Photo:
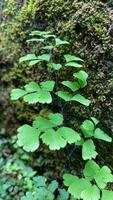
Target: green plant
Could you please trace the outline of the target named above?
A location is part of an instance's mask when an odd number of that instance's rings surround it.
[[[89,160],[86,164],[84,169],[83,172],[83,178],[79,178],[76,176],[71,175],[69,174],[65,174],[64,177],[64,184],[69,187],[68,190],[76,199],[81,199],[81,198],[85,200],[99,200],[100,198],[100,196],[102,200],[109,199],[109,200],[113,198],[113,192],[106,190],[107,183],[113,181],[113,174],[112,176],[111,171],[107,166],[103,166],[101,169],[98,164],[92,160]],[[102,197],[101,195],[102,192]]]
[[[51,72],[53,80],[47,80],[39,83],[33,82],[28,83],[22,89],[18,88],[12,90],[11,95],[11,99],[14,100],[22,99],[25,102],[29,104],[37,104],[35,103],[48,104],[53,103],[54,105],[55,98],[61,100],[58,100],[60,109],[60,113],[54,113],[51,111],[49,111],[44,115],[39,114],[35,120],[33,121],[32,125],[25,124],[18,128],[17,142],[19,146],[23,147],[23,149],[29,152],[32,152],[39,148],[40,140],[45,144],[48,145],[50,150],[58,150],[65,147],[68,144],[73,144],[77,145],[82,146],[82,158],[85,160],[91,160],[86,163],[85,168],[83,172],[83,178],[80,179],[76,176],[68,174],[64,174],[64,184],[69,187],[69,191],[74,197],[74,198],[86,200],[99,200],[100,196],[100,190],[102,190],[102,196],[103,200],[104,200],[106,195],[113,195],[112,192],[105,190],[106,184],[113,181],[113,177],[109,168],[105,166],[101,168],[93,161],[90,159],[95,159],[97,155],[93,139],[99,139],[103,140],[107,142],[111,142],[112,138],[107,135],[104,131],[96,127],[99,122],[95,117],[91,117],[91,120],[85,120],[80,127],[81,132],[77,132],[71,127],[66,126],[63,121],[65,120],[64,111],[65,103],[76,102],[86,106],[89,106],[91,102],[82,95],[81,94],[82,90],[87,84],[88,75],[85,71],[80,69],[83,67],[83,60],[77,56],[68,54],[63,55],[62,63],[56,63],[53,52],[61,46],[70,44],[67,41],[59,39],[48,31],[33,31],[30,35],[34,38],[27,40],[27,42],[36,42],[40,43],[40,55],[28,54],[20,58],[20,63],[24,62],[28,62],[29,66],[33,66],[39,63],[46,67]],[[74,81],[66,80],[60,81],[59,74],[57,77],[57,71],[61,70],[69,72],[70,68],[71,69],[70,73],[74,71],[72,78],[70,79]],[[104,173],[108,173],[104,180],[102,178]],[[95,173],[91,174],[90,173],[93,169]],[[93,184],[92,180],[96,182],[97,185]],[[29,199],[31,194],[27,194]]]

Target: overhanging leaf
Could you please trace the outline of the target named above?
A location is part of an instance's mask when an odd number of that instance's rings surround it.
[[[77,176],[73,176],[69,174],[64,174],[63,178],[64,180],[64,186],[65,184],[68,188],[68,192],[72,195],[73,195],[75,199],[79,199],[81,198],[81,194],[83,191],[91,186],[91,183],[83,178],[81,179],[80,180]]]
[[[65,55],[64,56],[64,57],[66,61],[66,62],[79,61],[84,61],[82,59],[76,56],[70,55],[71,54],[67,54]]]
[[[37,92],[33,92],[35,93],[32,93],[25,95],[23,99],[24,99],[25,102],[29,104],[33,104],[39,102],[39,93]]]
[[[63,137],[69,144],[76,143],[76,142],[81,140],[81,138],[79,134],[80,133],[78,133],[72,129],[67,127],[62,127],[58,129],[57,132],[57,133]]]
[[[73,129],[66,127],[62,127],[60,128],[56,130],[58,131],[56,131],[52,129],[45,130],[44,134],[41,137],[44,143],[50,146],[48,147],[53,150],[59,150],[61,148],[65,147],[67,143],[71,144],[76,142],[80,140],[81,139],[78,133],[73,130]]]
[[[36,150],[39,146],[39,139],[40,131],[28,125],[24,125],[22,126],[19,128],[18,128],[17,132],[18,130],[18,136],[17,134],[18,139],[17,142],[20,147],[23,147],[23,149],[29,152],[31,151],[32,152]]]
[[[86,106],[89,106],[90,102],[91,104],[90,100],[86,99],[86,98],[79,94],[77,94],[71,98],[72,101],[76,101]]]
[[[87,81],[88,75],[85,71],[81,70],[80,71],[73,74],[74,77],[78,79],[79,83],[81,86],[81,88],[85,87],[87,85]]]
[[[25,61],[37,60],[39,58],[34,54],[27,54],[27,55],[22,57],[19,59],[19,63],[21,63]]]
[[[33,60],[29,62],[29,66],[32,66],[40,62],[40,60]]]
[[[93,117],[91,117],[92,120],[95,125],[96,126],[99,122],[99,120],[97,118]]]
[[[38,60],[45,61],[49,62],[51,55],[49,54],[43,54],[37,57]]]
[[[56,94],[61,98],[65,100],[66,101],[70,101],[72,99],[73,95],[68,92],[58,91]]]
[[[46,82],[41,82],[40,84],[42,89],[48,91],[48,92],[53,91],[54,85],[55,85],[55,81],[44,81]]]
[[[55,47],[52,45],[47,45],[43,47],[42,48],[42,49],[49,50],[53,49]]]
[[[43,143],[44,143],[49,146],[50,149],[53,150],[59,150],[61,148],[65,147],[67,142],[66,141],[63,137],[62,139],[62,136],[52,129],[48,129],[48,131],[47,129],[43,135],[41,135],[41,136]]]
[[[38,102],[43,104],[47,103],[48,104],[52,102],[52,97],[50,93],[50,92],[43,90],[42,89],[38,95]]]
[[[59,113],[50,113],[48,116],[48,118],[50,121],[52,123],[57,126],[58,126],[62,125],[63,121],[63,115]]]
[[[40,38],[41,39],[33,38],[28,40],[26,41],[28,42],[44,42],[44,39]]]
[[[52,63],[48,63],[47,65],[49,68],[53,68],[54,70],[58,70],[63,66],[60,64]]]
[[[94,136],[95,138],[103,140],[107,142],[112,142],[112,138],[105,133],[104,131],[99,128],[96,128],[95,133],[94,131]]]
[[[63,122],[63,116],[59,113],[49,113],[48,117],[44,118],[46,117],[39,116],[34,120],[33,125],[34,127],[39,129],[41,131],[45,131],[45,130],[53,128],[58,126],[62,124]]]
[[[102,200],[112,200],[113,198],[113,191],[103,190],[102,193]]]
[[[25,95],[23,99],[25,99],[23,100],[29,104],[33,104],[38,102],[43,104],[47,103],[48,104],[52,102],[52,98],[50,92],[42,90],[39,91],[41,92],[36,92]]]
[[[34,120],[33,125],[34,127],[39,129],[41,131],[45,131],[45,130],[53,128],[55,126],[52,122],[51,124],[51,121],[46,118],[42,117],[43,116],[39,116]]]
[[[86,189],[83,191],[82,190],[81,197],[82,199],[85,200],[99,200],[100,198],[100,192],[97,186],[96,185],[92,185]]]
[[[72,90],[73,92],[78,90],[80,87],[78,83],[76,82],[68,81],[64,81],[61,83],[65,86],[66,86]]]
[[[67,44],[69,44],[69,42],[62,40],[58,38],[55,39],[56,45],[57,46]]]
[[[111,171],[107,166],[103,166],[96,174],[95,176],[95,180],[97,184],[100,189],[104,189],[106,186],[108,182],[113,182],[113,174],[112,176]]]
[[[76,62],[69,62],[64,65],[67,67],[72,67],[79,68],[83,67],[82,64],[80,64]]]
[[[95,128],[93,122],[89,120],[85,120],[80,127],[83,133],[85,138],[92,137],[94,134],[94,130]]]
[[[11,100],[17,100],[22,97],[26,94],[28,93],[24,90],[20,89],[12,89],[11,94]]]
[[[27,92],[31,92],[40,91],[40,86],[35,82],[31,82],[29,83],[24,86],[24,87]]]
[[[97,155],[97,152],[95,150],[95,146],[92,140],[90,139],[88,140],[87,140],[83,143],[82,152],[82,156],[84,160],[90,159],[94,158],[95,159]]]
[[[98,173],[96,172],[99,172],[100,168],[98,164],[92,160],[89,160],[86,164],[84,170],[83,171],[85,178],[86,178],[91,181],[96,177],[94,176]]]
[[[51,33],[50,31],[33,31],[29,34],[32,35],[39,35],[40,36],[52,34]]]
[[[56,36],[52,34],[46,34],[42,36],[44,37],[42,38],[48,39],[53,37],[54,39]]]

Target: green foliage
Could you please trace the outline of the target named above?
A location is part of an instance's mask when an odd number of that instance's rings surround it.
[[[61,110],[62,114],[49,112],[44,115],[39,114],[37,118],[33,122],[32,126],[26,124],[18,128],[17,143],[20,146],[25,150],[29,152],[32,152],[39,148],[40,140],[45,144],[48,145],[50,150],[59,150],[69,144],[82,145],[82,156],[83,160],[91,160],[86,163],[82,178],[77,177],[70,174],[64,174],[64,183],[68,188],[69,193],[76,199],[91,200],[100,200],[102,190],[106,189],[107,183],[108,183],[113,181],[113,176],[110,170],[106,165],[101,168],[93,161],[90,159],[95,159],[98,154],[95,149],[96,149],[93,139],[95,138],[103,140],[107,142],[111,142],[112,138],[105,133],[104,131],[97,127],[98,121],[95,117],[91,117],[91,120],[85,120],[80,127],[81,133],[79,133],[72,128],[64,125],[63,121],[65,120],[64,118],[62,104],[61,99],[59,106]],[[38,38],[33,38],[27,42],[42,42],[40,46],[41,55],[29,54],[20,58],[20,63],[24,62],[28,62],[30,66],[38,64],[40,62],[46,66],[50,71],[54,77],[55,81],[49,80],[42,82],[37,83],[31,82],[24,86],[24,89],[13,89],[11,93],[11,99],[16,100],[22,97],[25,102],[29,104],[37,103],[38,102],[44,104],[54,103],[54,97],[52,101],[51,91],[54,96],[56,95],[62,99],[67,103],[71,101],[76,101],[83,105],[88,106],[92,102],[80,94],[78,90],[83,89],[87,84],[88,75],[85,71],[81,70],[74,72],[73,76],[75,80],[74,81],[66,80],[61,82],[65,90],[59,90],[58,86],[60,85],[60,78],[56,76],[56,72],[53,70],[59,70],[63,67],[66,72],[68,67],[81,68],[82,66],[83,60],[76,56],[68,54],[64,56],[66,62],[56,64],[54,60],[53,52],[60,46],[69,44],[69,42],[60,39],[53,35],[49,32],[42,31],[34,31],[29,35],[34,36],[34,35]],[[22,197],[22,200],[31,199],[37,199],[37,195],[42,199],[53,200],[54,198],[53,192],[55,191],[58,186],[57,182],[53,181],[48,187],[48,189],[43,188],[39,188],[37,192],[30,192],[26,193],[26,196]],[[68,197],[67,193],[63,192],[64,196]],[[71,90],[71,92],[66,91],[65,87],[69,90]],[[107,195],[104,191],[103,196]],[[31,186],[31,182],[29,182],[30,188]],[[54,85],[55,87],[55,93],[54,90]],[[95,181],[94,183],[91,181]]]
[[[18,134],[19,132],[18,136],[18,140],[17,142],[19,146],[23,146],[24,150],[29,151],[27,152],[34,151],[39,147],[39,138],[40,132],[36,129],[35,128],[28,125],[24,125],[22,126],[18,129]]]
[[[84,160],[90,159],[94,158],[95,159],[98,154],[95,150],[95,148],[96,148],[94,143],[92,139],[95,138],[103,140],[107,142],[112,142],[112,138],[105,133],[104,131],[99,128],[96,128],[96,127],[99,122],[96,118],[92,117],[91,116],[91,120],[85,120],[80,127],[81,130],[83,134],[84,138],[85,139],[87,139],[83,142],[82,143],[82,156]]]
[[[4,152],[6,148],[10,148],[12,141],[15,142],[15,138],[12,138],[9,140],[3,137],[0,141],[0,157],[1,155],[0,164],[0,199],[4,199],[8,200],[15,199],[22,199],[29,200],[27,199],[34,200],[46,200],[44,199],[53,200],[72,200],[69,194],[64,188],[60,187],[57,181],[55,180],[51,181],[44,176],[42,176],[38,175],[36,171],[32,168],[30,167],[30,163],[32,160],[31,156],[29,156],[26,152],[21,149],[19,149],[16,147],[14,147],[14,144],[12,145],[13,151],[10,155],[10,158],[6,159],[3,158],[5,158],[5,154]],[[37,160],[38,159],[33,159],[33,160],[36,165]]]
[[[89,120],[85,120],[81,126],[81,131],[82,131],[85,138],[90,138],[92,137],[103,140],[107,142],[111,142],[112,140],[112,138],[107,135],[102,129],[98,128],[96,128],[97,123],[98,125],[98,120],[96,118],[92,118],[94,122],[93,122]]]
[[[105,192],[104,188],[106,188],[107,183],[113,181],[113,175],[112,175],[110,170],[108,167],[104,166],[101,168],[93,161],[88,161],[85,166],[83,173],[85,178],[79,178],[76,176],[75,176],[68,174],[64,174],[63,179],[64,177],[64,183],[68,188],[69,193],[71,193],[74,197],[78,199],[89,200],[99,200],[101,197],[101,191],[102,193],[102,199],[107,198],[111,195],[112,198],[113,192],[108,191],[106,190]],[[96,184],[92,184],[91,180],[95,180]]]
[[[24,86],[25,90],[19,89],[13,89],[11,93],[11,98],[12,100],[16,100],[20,98],[21,97],[23,97],[23,100],[29,104],[38,103],[36,102],[42,103],[46,103],[48,104],[52,102],[52,98],[50,92],[53,90],[55,83],[54,81],[47,81],[43,82],[39,83],[41,84],[34,83],[36,82],[31,82]]]
[[[95,159],[97,155],[97,152],[95,150],[95,146],[92,140],[90,139],[88,140],[87,140],[83,143],[82,152],[82,156],[84,160],[90,159],[94,158]]]
[[[33,0],[30,0],[30,2],[26,13],[27,6],[24,6],[23,12],[20,11],[20,8],[15,11],[13,0],[11,0],[8,6],[9,11],[5,11],[6,15],[10,11],[9,15],[10,21],[7,28],[7,24],[2,24],[2,27],[5,27],[5,34],[6,32],[5,38],[1,33],[1,43],[9,41],[5,48],[1,48],[4,53],[4,58],[2,58],[3,62],[7,60],[9,61],[11,60],[15,61],[20,53],[24,55],[24,50],[26,50],[26,44],[25,47],[22,43],[22,48],[20,48],[21,44],[25,39],[28,32],[27,30],[31,29],[31,26],[35,24],[40,26],[45,27],[47,23],[50,28],[57,30],[59,35],[64,35],[70,38],[71,43],[72,51],[78,54],[84,58],[88,66],[90,66],[88,69],[88,73],[90,73],[91,79],[90,87],[87,93],[93,101],[94,108],[85,110],[87,112],[84,116],[84,110],[82,113],[80,109],[74,109],[79,111],[77,118],[86,118],[89,114],[90,110],[92,113],[89,115],[99,116],[99,117],[107,120],[106,124],[109,128],[111,125],[112,119],[109,112],[112,107],[111,98],[112,97],[108,98],[108,93],[110,96],[110,84],[103,84],[103,80],[108,79],[108,83],[110,82],[110,65],[112,68],[112,62],[107,63],[112,59],[112,55],[110,52],[110,48],[112,51],[112,37],[110,42],[110,36],[108,28],[110,27],[109,17],[109,13],[106,3],[105,5],[98,1],[77,1],[67,2],[63,0],[48,1],[36,2],[34,7],[37,12],[35,21],[32,22],[32,18],[30,10],[33,12]],[[106,195],[103,191],[104,194],[102,198],[107,199],[112,199],[112,192],[108,191],[107,190]],[[17,70],[11,78],[14,80],[15,78],[15,74],[18,73],[19,80],[22,79],[22,72],[23,66],[21,66],[21,73]],[[105,72],[107,65],[107,73],[109,78],[106,77],[101,79],[102,74]],[[68,64],[80,67],[81,63],[70,63]],[[34,60],[30,64],[35,64],[39,62]],[[14,15],[15,19],[11,22],[11,16]],[[35,73],[38,78],[38,73],[34,72],[32,78]],[[95,103],[95,93],[97,98]],[[17,17],[19,12],[20,19]],[[59,54],[61,57],[61,52],[59,50]],[[86,192],[85,193],[86,198],[88,198]],[[94,92],[94,96],[92,95],[92,91]],[[18,46],[18,41],[21,42]],[[14,67],[13,72],[16,71]],[[73,121],[76,123],[77,119]],[[31,77],[29,74],[29,80]],[[8,197],[2,197],[5,199]],[[11,193],[10,191],[7,196]],[[107,57],[109,57],[107,62]],[[75,116],[76,116],[77,111],[76,111]],[[12,200],[15,196],[11,198]],[[8,35],[10,37],[6,37]]]
[[[58,126],[62,125],[63,121],[63,117],[61,114],[57,113],[50,113],[48,116],[48,118],[46,118],[39,116],[36,119],[33,123],[33,128],[32,126],[26,125],[21,126],[18,130],[19,134],[18,135],[18,142],[17,140],[18,145],[23,147],[25,151],[35,151],[39,146],[39,138],[41,138],[44,144],[49,145],[49,148],[52,150],[58,150],[61,148],[65,147],[67,144],[68,143],[70,144],[75,143],[81,139],[78,133],[72,129],[67,127],[62,127],[58,128]],[[56,129],[57,127],[57,131]]]

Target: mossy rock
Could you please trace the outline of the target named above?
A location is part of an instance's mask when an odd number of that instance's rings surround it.
[[[110,33],[110,29],[112,22],[108,5],[98,1],[88,1],[70,0],[72,1],[59,0],[47,1],[43,0],[25,1],[19,4],[20,1],[8,0],[4,12],[4,17],[1,26],[1,30],[0,34],[1,38],[0,51],[0,61],[2,82],[1,87],[2,95],[1,106],[3,113],[2,120],[7,121],[7,117],[9,114],[11,120],[16,117],[20,122],[25,120],[26,121],[30,112],[34,114],[40,110],[36,105],[35,110],[32,106],[29,108],[20,103],[12,104],[8,95],[11,88],[21,86],[25,83],[31,80],[36,80],[37,82],[40,78],[48,79],[48,73],[45,72],[44,76],[42,76],[42,69],[38,65],[31,69],[26,65],[19,65],[18,63],[19,57],[30,52],[38,52],[37,47],[30,46],[26,44],[26,39],[28,39],[30,31],[38,29],[43,30],[48,30],[69,41],[70,45],[69,49],[59,50],[59,58],[63,52],[76,54],[85,60],[85,68],[89,75],[89,81],[87,89],[84,90],[85,95],[93,101],[89,109],[79,105],[73,105],[70,113],[73,113],[73,118],[77,117],[75,125],[76,129],[83,120],[91,116],[95,116],[102,120],[102,125],[111,135],[113,127],[112,124],[113,118],[112,114],[113,110],[112,106],[113,100],[112,96],[113,80],[112,64],[113,58],[113,41],[112,36]]]

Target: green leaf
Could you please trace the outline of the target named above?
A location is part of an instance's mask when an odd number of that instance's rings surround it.
[[[102,193],[102,200],[112,200],[113,198],[113,191],[103,190]]]
[[[40,87],[37,83],[33,82],[28,83],[30,84],[25,85],[25,88],[27,92],[23,99],[24,99],[24,101],[30,104],[37,103],[37,102],[45,104],[43,103],[47,103],[47,104],[52,102],[52,98],[50,92],[48,91],[52,91],[54,87],[55,82],[53,81],[44,81],[46,82],[41,82],[40,85]],[[27,94],[28,93],[30,94]]]
[[[60,64],[53,63],[49,63],[46,65],[50,68],[52,68],[56,70],[58,70],[63,66]]]
[[[74,62],[69,62],[65,64],[65,66],[70,67],[80,68],[83,67],[82,64],[81,64]]]
[[[55,47],[52,45],[47,45],[43,47],[42,48],[42,49],[49,50],[53,49]]]
[[[49,31],[32,31],[30,35],[37,35],[41,36],[51,34],[51,32]]]
[[[79,134],[80,133],[78,133],[72,129],[67,127],[62,127],[58,129],[57,132],[57,134],[58,132],[60,136],[61,135],[69,144],[76,143],[76,142],[81,140],[81,138]]]
[[[91,181],[95,178],[96,173],[99,172],[100,168],[99,165],[95,164],[97,163],[92,160],[89,160],[86,164],[84,169],[83,172],[83,173],[85,177],[86,178]]]
[[[46,186],[46,181],[47,181],[45,177],[43,176],[35,176],[34,178],[33,176],[33,181],[35,186],[39,187]]]
[[[55,85],[55,81],[44,81],[46,82],[41,82],[40,84],[42,89],[48,91],[48,92],[53,91],[54,85]]]
[[[40,92],[36,92],[29,94],[25,95],[24,97],[24,101],[30,104],[33,104],[38,102],[43,104],[47,103],[48,104],[52,102],[52,98],[50,92],[42,90]]]
[[[68,92],[58,91],[56,94],[61,98],[65,100],[66,101],[70,101],[72,99],[73,95]]]
[[[39,58],[34,54],[27,54],[27,55],[22,57],[19,59],[19,63],[21,63],[25,61],[37,60]]]
[[[88,105],[92,102],[81,95],[79,94],[77,94],[71,98],[72,101],[76,101],[86,106],[90,106]]]
[[[82,152],[82,156],[84,160],[90,159],[94,158],[95,159],[97,155],[97,152],[95,150],[95,146],[92,140],[90,139],[88,140],[87,140],[83,143]]]
[[[48,131],[47,129],[43,135],[41,135],[41,136],[43,143],[44,143],[49,146],[50,149],[53,150],[60,150],[58,149],[62,148],[66,146],[66,141],[63,137],[62,139],[62,136],[52,129],[48,129]]]
[[[52,124],[58,126],[62,125],[63,121],[63,115],[59,113],[50,113],[48,116],[49,119],[51,123],[54,123]]]
[[[41,116],[39,116],[34,120],[33,125],[34,127],[39,129],[41,131],[45,131],[45,130],[53,128],[59,126],[63,123],[63,116],[59,113],[49,113],[48,117],[46,118],[45,118]]]
[[[17,132],[18,130],[18,136],[17,134],[18,139],[17,142],[20,147],[23,147],[24,150],[30,152],[30,151],[32,152],[36,150],[39,146],[39,139],[40,131],[39,131],[33,127],[32,127],[28,125],[24,125],[22,126],[19,128],[18,128]]]
[[[44,36],[42,37],[47,39],[52,37],[55,38],[56,36],[52,34],[47,34],[49,35],[42,35]]]
[[[94,138],[100,139],[105,141],[108,142],[112,142],[112,138],[107,135],[104,131],[99,128],[96,128],[95,132],[94,133]]]
[[[49,121],[47,117],[47,119],[41,116],[39,116],[34,120],[33,125],[34,127],[39,129],[40,131],[44,131],[48,129],[50,129],[54,127],[55,127],[55,123],[54,125],[50,120]]]
[[[24,87],[27,92],[31,92],[40,91],[40,86],[35,82],[31,82],[29,83],[24,86]]]
[[[69,193],[64,189],[59,189],[58,192],[59,190],[59,195],[57,199],[58,200],[68,200],[69,198]]]
[[[88,75],[85,71],[81,70],[78,72],[73,74],[74,77],[78,79],[79,85],[80,83],[81,88],[85,87],[87,85],[87,81]]]
[[[99,122],[99,120],[97,118],[93,117],[91,117],[91,119],[95,125],[96,126]]]
[[[73,92],[78,90],[80,87],[78,83],[76,82],[68,81],[64,81],[61,83],[65,86],[66,86],[72,90]]]
[[[67,44],[69,44],[69,42],[62,40],[58,38],[55,39],[56,45],[57,46]]]
[[[38,99],[39,97],[38,102],[43,104],[47,103],[48,104],[52,102],[52,98],[50,92],[43,90],[42,89],[38,95]]]
[[[29,94],[25,95],[23,99],[25,99],[23,100],[29,104],[33,104],[39,102],[39,93],[37,92],[36,92]]]
[[[97,162],[92,161],[88,161],[85,166],[85,168],[83,172],[85,177],[89,179],[90,180],[96,179],[95,180],[97,184],[100,189],[104,189],[106,186],[108,182],[113,182],[113,174],[112,176],[111,171],[107,166],[103,166],[102,168],[98,167],[100,166],[95,163]]]
[[[19,89],[12,89],[11,94],[11,100],[17,100],[22,97],[27,93],[25,90]]]
[[[80,180],[77,176],[73,176],[69,174],[64,174],[63,178],[64,180],[64,185],[68,186],[69,187],[68,190],[69,193],[74,196],[75,199],[79,199],[81,198],[81,194],[83,191],[91,186],[91,183],[83,178],[81,179]]]
[[[40,60],[33,60],[29,62],[29,66],[32,66],[40,62]]]
[[[41,39],[33,38],[28,40],[26,41],[28,42],[44,42],[44,39],[40,38]]]
[[[49,54],[43,54],[37,57],[38,60],[45,61],[49,62],[51,55]]]
[[[85,200],[99,200],[100,198],[100,192],[97,186],[96,185],[92,185],[86,189],[83,191],[82,190],[81,197],[82,199]]]
[[[85,120],[81,126],[80,127],[83,133],[85,138],[92,137],[94,134],[94,130],[95,128],[93,122],[89,120]]]
[[[65,55],[64,56],[64,57],[66,61],[66,62],[79,61],[84,61],[82,59],[76,56],[70,55],[71,54],[67,54]]]
[[[55,191],[58,187],[58,182],[55,180],[53,180],[48,186],[48,190],[53,193],[55,192]]]
[[[111,171],[107,166],[103,166],[96,174],[95,176],[95,180],[97,184],[100,189],[104,189],[106,186],[108,182],[113,182],[113,174],[112,176]]]
[[[59,150],[61,148],[65,147],[67,143],[71,144],[76,142],[81,139],[78,133],[73,130],[73,129],[66,127],[62,127],[60,128],[56,131],[55,131],[52,129],[45,130],[45,132],[41,137],[43,141],[43,143],[47,144],[51,150]]]
[[[74,176],[70,174],[64,174],[63,177],[65,186],[70,186],[70,185],[74,183],[72,182],[75,182],[79,180],[80,179],[76,176]]]

